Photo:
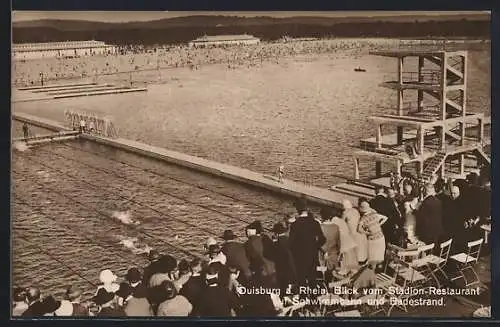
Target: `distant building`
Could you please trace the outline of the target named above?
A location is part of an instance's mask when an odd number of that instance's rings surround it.
[[[212,46],[235,45],[254,45],[260,43],[260,39],[255,37],[251,35],[222,35],[208,36],[204,36],[189,42],[189,47],[203,47]]]
[[[91,40],[92,41],[74,41],[58,42],[36,43],[30,43],[14,44],[12,48],[12,56],[14,60],[22,60],[48,58],[61,58],[87,56],[96,55],[113,54],[117,51],[115,46],[109,45],[104,42]]]

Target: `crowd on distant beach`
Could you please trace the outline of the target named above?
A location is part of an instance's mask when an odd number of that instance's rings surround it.
[[[99,278],[101,284],[97,288],[90,307],[81,303],[82,291],[73,286],[68,287],[64,299],[56,299],[53,295],[43,294],[37,287],[15,288],[13,295],[13,315],[26,317],[47,316],[183,316],[206,317],[251,316],[256,317],[284,315],[303,298],[318,297],[321,292],[303,292],[320,288],[330,294],[337,278],[348,278],[357,288],[376,287],[376,274],[387,267],[389,248],[394,245],[403,248],[413,245],[433,245],[437,256],[442,242],[451,239],[453,244],[451,254],[461,253],[467,250],[467,242],[482,238],[481,224],[489,222],[491,218],[491,194],[489,172],[484,168],[480,175],[472,173],[465,179],[443,181],[438,177],[421,188],[415,178],[407,177],[395,181],[391,187],[376,187],[376,194],[372,199],[362,198],[354,205],[347,200],[342,201],[343,209],[341,215],[332,207],[324,207],[316,219],[304,198],[295,203],[296,214],[288,216],[275,224],[270,232],[265,230],[260,221],[256,220],[245,228],[246,242],[239,242],[233,231],[228,229],[221,236],[221,241],[209,237],[205,245],[206,257],[180,261],[168,254],[160,254],[154,249],[149,252],[150,265],[142,268],[133,267],[121,278],[108,269],[101,271]],[[313,312],[317,306],[309,303],[304,307]]]
[[[13,63],[13,84],[19,86],[39,85],[43,79],[45,83],[52,81],[85,78],[95,78],[99,76],[148,70],[185,67],[195,70],[203,66],[213,64],[223,64],[229,69],[235,69],[239,67],[257,67],[265,62],[279,63],[282,58],[315,54],[332,54],[347,53],[351,55],[358,55],[367,51],[389,46],[402,46],[397,40],[353,39],[317,39],[319,40],[284,42],[265,42],[255,45],[216,46],[205,48],[191,48],[185,45],[173,46],[174,45],[153,47],[135,46],[119,47],[116,53],[99,56],[88,56],[76,58],[51,58],[36,60],[17,61]]]

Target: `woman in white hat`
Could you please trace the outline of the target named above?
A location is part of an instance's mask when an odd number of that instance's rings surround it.
[[[115,283],[118,278],[110,269],[106,269],[102,271],[101,272],[99,278],[102,284],[98,286],[97,291],[102,288],[103,288],[108,292],[112,293],[116,293],[119,289],[119,284]]]

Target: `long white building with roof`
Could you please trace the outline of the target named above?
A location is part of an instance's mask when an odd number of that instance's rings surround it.
[[[90,41],[75,41],[57,42],[35,43],[29,43],[13,44],[12,49],[12,56],[14,60],[23,60],[49,58],[62,58],[88,56],[97,55],[114,54],[116,51],[116,47],[105,43],[106,42],[92,40]]]
[[[253,36],[244,34],[245,35],[220,35],[208,36],[206,35],[189,42],[189,47],[203,47],[214,46],[237,45],[252,45],[260,43],[260,39]]]

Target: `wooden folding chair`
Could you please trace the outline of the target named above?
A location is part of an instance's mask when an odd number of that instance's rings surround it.
[[[482,238],[478,240],[472,241],[467,243],[467,253],[459,253],[450,257],[457,265],[459,275],[451,279],[452,282],[458,279],[463,278],[465,283],[465,288],[474,284],[481,283],[478,275],[474,268],[479,259],[480,252],[484,239]],[[465,274],[466,271],[470,271],[474,276],[475,280],[469,283]]]
[[[438,274],[439,274],[443,277],[445,281],[449,279],[444,269],[448,262],[452,243],[454,239],[450,239],[440,244],[440,252],[439,257],[433,254],[427,255],[428,261],[428,265],[430,272],[434,277],[437,284],[437,287],[441,287],[441,283]]]
[[[439,283],[437,278],[434,274],[429,264],[434,258],[433,251],[435,247],[435,243],[430,243],[432,244],[424,245],[418,248],[419,258],[412,261],[410,265],[425,277],[425,280],[421,284],[428,284],[433,279],[438,285]]]
[[[426,281],[426,277],[420,272],[418,267],[420,254],[419,248],[415,250],[411,250],[401,251],[397,252],[397,256],[400,260],[395,260],[389,265],[392,269],[396,270],[395,266],[398,265],[396,278],[400,277],[400,278],[404,279],[404,286],[414,286],[422,284]],[[414,262],[417,262],[417,265],[414,265]]]

